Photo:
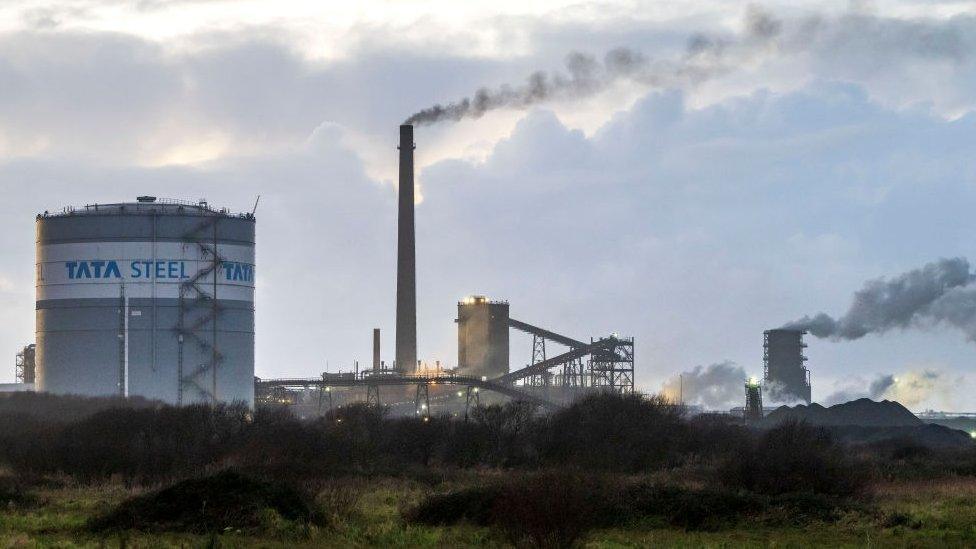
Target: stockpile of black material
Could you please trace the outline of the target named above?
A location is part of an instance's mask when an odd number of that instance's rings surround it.
[[[828,407],[815,404],[791,407],[783,406],[770,413],[764,420],[765,426],[774,426],[790,421],[800,421],[827,428],[839,441],[846,443],[873,443],[893,439],[901,439],[929,447],[961,447],[971,445],[973,440],[967,433],[938,425],[926,424],[898,402],[886,400],[878,401],[864,398]]]
[[[922,426],[923,422],[898,402],[886,400],[878,402],[865,398],[827,407],[814,403],[808,406],[802,405],[791,407],[783,406],[770,413],[766,418],[766,423],[773,425],[789,420],[805,421],[810,424],[820,426],[902,427]]]

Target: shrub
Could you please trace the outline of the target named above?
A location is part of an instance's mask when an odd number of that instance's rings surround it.
[[[836,520],[847,504],[831,496],[808,493],[767,496],[738,490],[717,488],[692,489],[639,481],[635,482],[592,473],[586,475],[571,471],[548,471],[540,473],[509,477],[492,484],[467,488],[444,494],[431,495],[417,506],[404,512],[406,521],[431,525],[449,525],[465,522],[499,529],[513,544],[546,547],[567,547],[579,542],[591,529],[626,526],[640,520],[656,519],[667,525],[688,530],[716,530],[733,527],[746,520],[760,521],[772,524],[804,524],[814,521]]]
[[[914,480],[940,478],[956,476],[976,476],[976,447],[961,448],[925,446],[913,441],[904,439],[891,439],[878,442],[859,448],[860,452],[871,461],[881,477],[890,480]]]
[[[36,497],[27,489],[23,483],[13,478],[7,477],[0,477],[0,508],[21,507],[26,507],[34,505],[37,501]]]
[[[404,513],[406,519],[410,522],[435,526],[449,525],[465,522],[485,527],[491,523],[493,509],[502,492],[502,487],[495,485],[474,487],[444,494],[431,495],[418,505]]]
[[[535,475],[523,476],[507,483],[496,498],[491,510],[491,522],[502,530],[511,542],[518,544],[527,543],[536,547],[570,547],[583,537],[590,529],[598,525],[608,499],[608,489],[601,480],[573,473],[548,472]]]
[[[659,397],[605,393],[588,397],[553,415],[545,431],[543,457],[551,464],[573,464],[580,467],[625,472],[648,470],[675,464],[679,461],[682,443],[687,439],[687,424],[683,421],[681,408]]]
[[[501,466],[524,465],[533,461],[536,430],[535,415],[535,406],[524,401],[512,401],[502,405],[492,405],[476,408],[471,415],[474,422],[479,428],[480,434],[484,437],[486,453],[482,456],[482,461],[487,464]]]
[[[317,512],[321,517],[324,524],[334,526],[353,513],[359,498],[362,487],[347,480],[332,479],[321,486],[316,491],[315,503],[317,507]]]
[[[745,448],[730,455],[719,469],[719,479],[727,487],[745,489],[758,493],[775,495],[793,492],[809,492],[842,496],[854,495],[862,491],[867,481],[867,470],[863,464],[846,455],[844,449],[833,441],[826,430],[795,421],[788,421],[764,432]]]
[[[745,517],[757,514],[764,509],[764,501],[754,495],[726,490],[703,489],[691,490],[670,486],[651,484],[636,484],[624,491],[621,503],[629,507],[622,511],[622,516],[632,519],[643,517],[662,517],[669,525],[688,530],[716,530],[733,523]]]
[[[448,423],[446,434],[439,452],[439,458],[443,464],[461,467],[472,467],[488,461],[487,456],[491,450],[486,429],[481,425],[474,422],[464,422],[452,421]]]
[[[65,473],[84,480],[94,480],[119,475],[126,479],[153,482],[184,474],[215,463],[223,456],[245,427],[250,413],[244,405],[220,405],[216,407],[197,405],[180,408],[170,407],[148,408],[113,408],[100,411],[67,426],[44,424],[36,427],[32,433],[20,433],[21,441],[13,448],[6,448],[2,453],[4,460],[20,473]]]
[[[94,531],[128,530],[135,529],[145,531],[173,531],[198,533],[219,532],[228,528],[252,531],[261,529],[267,525],[269,511],[287,520],[309,524],[315,517],[311,496],[292,487],[258,480],[232,471],[224,471],[211,476],[185,480],[168,487],[126,500],[106,515],[93,519],[89,526]]]

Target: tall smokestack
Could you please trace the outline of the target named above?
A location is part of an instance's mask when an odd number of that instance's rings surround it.
[[[416,278],[414,208],[413,126],[408,124],[400,125],[399,158],[399,187],[397,289],[395,352],[397,369],[402,372],[411,372],[416,368],[417,360],[416,325]]]
[[[374,372],[381,370],[380,357],[380,328],[374,328],[373,333],[373,368]]]

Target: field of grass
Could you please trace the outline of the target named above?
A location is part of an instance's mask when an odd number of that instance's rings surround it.
[[[409,547],[508,546],[507,538],[492,529],[470,525],[450,526],[428,526],[409,524],[402,518],[402,512],[424,500],[428,494],[480,482],[477,474],[444,485],[399,478],[354,479],[341,483],[349,496],[346,503],[335,504],[327,526],[298,525],[269,513],[260,534],[248,534],[231,530],[213,536],[182,533],[145,533],[130,531],[96,534],[87,527],[88,520],[104,513],[125,499],[143,491],[112,483],[84,487],[67,481],[50,482],[30,489],[28,501],[0,503],[0,547]],[[807,522],[797,525],[785,521],[756,518],[711,531],[688,531],[651,519],[635,521],[625,527],[590,531],[583,540],[584,547],[628,547],[651,546],[686,547],[868,547],[976,547],[976,478],[958,479],[885,483],[874,486],[862,507],[850,510],[831,523]]]

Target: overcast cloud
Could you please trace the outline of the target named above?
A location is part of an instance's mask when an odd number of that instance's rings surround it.
[[[456,299],[475,291],[511,301],[513,317],[582,338],[614,332],[636,336],[640,386],[650,391],[693,365],[733,361],[748,375],[761,376],[762,331],[813,311],[842,311],[864,280],[896,275],[939,257],[974,258],[976,105],[975,12],[899,2],[869,12],[761,6],[782,27],[760,53],[705,82],[658,87],[644,82],[617,82],[577,103],[562,97],[521,110],[503,109],[472,121],[417,130],[422,202],[417,209],[421,356],[453,364]],[[259,193],[258,375],[312,375],[369,358],[370,328],[384,327],[392,344],[396,124],[420,108],[466,96],[479,87],[523,81],[534,70],[558,71],[572,50],[596,56],[623,45],[652,59],[680,60],[703,35],[716,47],[746,32],[747,9],[720,4],[652,21],[621,6],[613,9],[613,24],[584,10],[549,18],[517,14],[483,19],[483,29],[508,29],[510,51],[482,42],[451,50],[407,20],[346,26],[343,55],[320,56],[295,21],[270,15],[259,26],[198,28],[165,40],[142,32],[85,28],[86,15],[57,10],[48,24],[27,18],[27,4],[0,38],[0,243],[0,351],[11,357],[0,381],[13,378],[13,353],[32,338],[34,214],[63,206],[130,199],[140,194],[196,198],[246,211]],[[866,337],[855,342],[811,341],[809,352],[815,398],[833,393],[854,370],[865,380],[933,362],[963,390],[976,347],[957,332],[933,330]],[[233,9],[216,2],[182,7],[145,4],[133,18],[159,17],[163,27],[182,9]],[[512,364],[528,361],[532,344],[513,336]]]

